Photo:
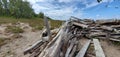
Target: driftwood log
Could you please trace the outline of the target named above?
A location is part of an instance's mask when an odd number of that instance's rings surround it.
[[[40,37],[41,39],[30,47],[26,49],[25,48],[24,54],[30,54],[30,57],[83,57],[85,56],[87,51],[88,51],[89,46],[91,43],[92,41],[94,44],[94,48],[95,46],[94,50],[96,55],[96,57],[105,57],[104,51],[103,50],[98,39],[94,39],[94,38],[105,39],[112,41],[115,41],[120,42],[120,20],[110,20],[112,21],[101,20],[93,21],[95,20],[82,19],[74,17],[71,17],[70,20],[66,21],[61,27],[56,30],[52,30],[51,32],[50,28],[50,24],[49,26],[48,21],[45,16],[44,18],[45,22],[45,26],[46,26],[42,33],[41,33]],[[85,44],[82,46],[80,42],[78,42],[84,38],[87,39],[86,44]]]

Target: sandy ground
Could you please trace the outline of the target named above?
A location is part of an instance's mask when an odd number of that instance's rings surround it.
[[[28,47],[30,46],[40,39],[39,35],[40,37],[40,32],[42,31],[38,31],[36,32],[26,32],[22,34],[24,36],[21,38],[19,38],[12,41],[4,45],[0,48],[0,57],[28,57],[28,55],[23,55],[23,51]]]
[[[106,56],[107,57],[120,57],[120,46],[116,46],[113,44],[112,43],[110,44],[106,41],[100,41],[101,45]]]
[[[28,26],[30,25],[26,24],[22,23],[22,24],[17,25],[21,27],[25,29],[24,30],[25,32],[19,35],[22,35],[22,37],[14,39],[10,41],[9,41],[5,44],[0,47],[0,57],[29,57],[29,53],[28,55],[24,55],[23,53],[25,49],[32,45],[36,42],[41,39],[40,37],[41,31],[32,32],[32,30],[31,32],[32,28]],[[5,33],[5,29],[7,25],[5,24],[6,25],[1,25],[0,28],[0,38],[9,38],[12,36],[9,36],[13,34]],[[10,35],[5,35],[8,34]]]

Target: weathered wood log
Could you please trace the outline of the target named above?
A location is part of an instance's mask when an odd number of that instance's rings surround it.
[[[95,49],[96,57],[105,57],[105,55],[99,42],[98,39],[93,39],[93,41]]]
[[[72,22],[73,25],[79,26],[83,28],[88,28],[88,25],[82,24],[76,22]]]
[[[46,16],[44,16],[44,21],[47,31],[49,39],[50,42],[51,38],[50,40],[52,33],[51,35],[50,29],[50,25],[48,24],[48,20]]]
[[[75,38],[71,40],[70,46],[69,46],[65,55],[65,57],[69,57],[69,55],[75,43],[76,39],[77,38]]]
[[[110,36],[110,38],[120,39],[120,33],[111,33]]]
[[[120,39],[117,39],[109,38],[109,40],[117,42],[120,42]]]
[[[78,21],[76,22],[82,21],[82,20],[76,17],[72,16],[70,17],[70,21]]]
[[[87,42],[78,53],[76,56],[77,57],[84,57],[85,54],[90,44],[91,40],[88,40]]]
[[[109,31],[112,31],[115,30],[111,27],[106,26],[102,26],[101,29]]]
[[[120,25],[112,25],[111,27],[116,29],[120,29]]]
[[[109,35],[114,36],[120,36],[120,33],[112,33]]]
[[[90,32],[101,32],[103,30],[97,30],[93,29],[95,30],[90,30]]]
[[[44,42],[42,39],[36,42],[36,43],[29,47],[25,50],[24,51],[24,55],[28,53],[31,53],[36,49],[41,46]],[[47,32],[46,31],[46,29],[43,29],[40,35],[40,38],[42,38],[43,33]]]
[[[44,50],[41,52],[41,54],[39,55],[39,57],[43,57],[45,54],[48,48],[50,48],[51,46],[53,46],[56,41],[60,35],[61,34],[63,33],[63,28],[58,33],[47,45]],[[64,27],[64,26],[63,26]]]
[[[59,37],[54,44],[55,46],[53,51],[51,52],[50,57],[56,57],[58,52],[59,52],[60,49],[63,43],[62,40],[63,40],[62,36],[63,38],[63,32]]]
[[[32,52],[33,52],[33,50],[39,47],[43,44],[42,40],[41,40],[37,42],[30,47],[25,50],[24,53],[25,54]]]
[[[75,45],[73,48],[73,49],[69,55],[69,57],[75,57],[73,56],[76,50],[77,46]]]
[[[47,33],[47,29],[45,28],[43,28],[42,32],[41,35],[42,33],[41,37],[45,37],[48,36]]]
[[[47,44],[47,42],[44,43],[44,44],[34,50],[30,56],[31,57],[37,57],[43,50],[46,46]]]
[[[40,47],[38,48],[36,50],[35,49],[33,53],[32,51],[32,54],[28,57],[35,57],[40,53],[39,49],[40,51]]]
[[[60,49],[62,45],[62,40],[61,42],[62,38],[61,35],[54,43],[53,45],[49,47],[45,50],[43,55],[41,56],[44,57],[57,57],[58,54],[57,54]]]
[[[120,21],[118,20],[113,19],[109,20],[98,20],[95,22],[101,25],[119,25],[120,23]]]
[[[62,37],[64,31],[64,27],[68,24],[66,22],[65,25],[62,26],[60,32],[56,35],[57,36],[53,38],[52,41],[50,41],[46,47],[41,53],[39,56],[40,57],[48,57],[48,56],[52,57],[56,57],[57,55],[55,54],[59,54],[58,53],[63,42],[62,43],[63,38]],[[53,49],[54,47],[54,51]]]
[[[107,34],[106,33],[98,32],[93,32],[95,33],[91,33],[87,36],[90,38],[97,37],[106,37]]]

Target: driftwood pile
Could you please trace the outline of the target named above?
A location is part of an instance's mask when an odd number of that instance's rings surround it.
[[[99,44],[100,44],[98,40],[99,39],[94,39],[93,38],[107,39],[109,40],[116,41],[120,41],[120,20],[114,20],[110,21],[104,20],[105,21],[100,20],[94,21],[95,20],[84,19],[84,20],[76,18],[77,17],[71,17],[70,20],[66,21],[65,24],[63,24],[60,28],[55,30],[48,33],[47,34],[48,30],[46,29],[44,29],[41,35],[42,39],[34,44],[34,45],[30,47],[24,51],[24,54],[28,54],[29,52],[30,56],[31,57],[84,57],[85,54],[92,40],[90,40],[93,39],[93,40],[94,45],[95,49],[95,50],[99,50],[96,52],[96,57],[105,57],[104,52],[103,53],[102,49]],[[79,48],[79,43],[80,45],[79,41],[81,38],[85,38],[89,39],[84,46],[80,49]],[[49,28],[48,26],[47,28]]]

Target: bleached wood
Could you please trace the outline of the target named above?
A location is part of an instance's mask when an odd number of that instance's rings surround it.
[[[76,50],[77,45],[76,47],[76,44],[73,48],[73,49],[69,55],[69,57],[73,57],[74,54]]]
[[[111,38],[108,38],[112,41],[120,42],[120,40]]]
[[[91,40],[88,40],[87,42],[78,53],[76,56],[77,57],[84,57],[85,54],[90,44]]]
[[[71,23],[77,26],[79,26],[83,28],[87,28],[88,26],[89,25],[82,24],[75,22],[73,22]]]
[[[105,26],[100,27],[105,30],[112,31],[113,31],[113,28],[111,27]]]
[[[60,49],[62,45],[62,39],[63,35],[62,37],[63,34],[61,34],[54,44],[56,46],[52,49],[55,49],[51,52],[50,57],[56,57],[58,52]]]
[[[52,34],[51,35],[50,29],[50,25],[48,24],[48,20],[46,16],[44,16],[44,22],[47,29],[47,33],[48,33],[49,40],[52,40],[50,39]]]
[[[51,47],[52,45],[52,48],[54,44],[60,35],[61,34],[63,33],[63,27],[61,27],[61,28],[57,35],[49,42],[45,48],[38,57],[43,57],[46,53],[47,49]]]
[[[65,55],[65,57],[68,57],[75,43],[76,39],[77,38],[75,38],[71,40],[70,46],[69,46]]]
[[[99,40],[97,39],[93,39],[94,46],[96,55],[96,57],[105,57],[105,55],[100,44]]]
[[[42,43],[42,40],[40,40],[34,44],[30,47],[27,48],[24,52],[24,54],[26,54],[31,51],[42,45],[43,41]]]

